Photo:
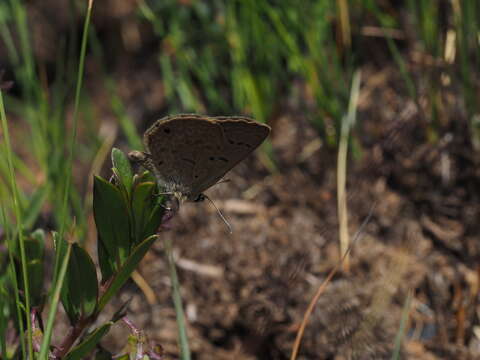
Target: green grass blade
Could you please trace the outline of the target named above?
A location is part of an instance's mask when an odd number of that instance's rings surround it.
[[[63,201],[63,208],[62,213],[63,219],[60,230],[60,237],[62,238],[64,234],[66,225],[66,218],[68,199],[70,188],[73,164],[73,159],[75,151],[75,147],[77,131],[78,115],[80,98],[83,79],[85,59],[88,35],[88,30],[90,22],[93,0],[89,0],[83,31],[79,65],[77,79],[75,94],[73,118],[73,123],[72,136],[70,140],[69,152],[67,160],[68,168],[65,185]]]
[[[69,243],[62,262],[59,273],[57,281],[56,280],[54,291],[50,302],[51,306],[48,314],[47,323],[45,330],[44,335],[42,342],[38,359],[43,360],[47,360],[47,356],[49,349],[50,341],[51,337],[57,309],[60,298],[62,287],[67,271],[72,249],[72,245],[73,244]],[[59,238],[57,237],[56,246],[60,246]]]
[[[349,106],[347,115],[343,119],[341,127],[341,132],[338,150],[337,173],[337,200],[339,224],[340,252],[340,257],[344,256],[347,252],[350,243],[348,231],[348,217],[347,194],[346,188],[347,170],[347,161],[348,147],[350,131],[355,122],[360,85],[361,74],[358,70],[353,76]],[[345,259],[342,266],[344,270],[348,271],[349,267],[349,256],[345,255]]]
[[[0,115],[2,127],[2,131],[4,135],[5,143],[5,151],[7,159],[9,171],[9,175],[13,197],[13,204],[16,221],[16,227],[19,243],[21,262],[23,284],[25,291],[25,315],[27,326],[27,335],[28,353],[30,358],[33,359],[32,327],[30,317],[30,297],[29,284],[27,271],[27,263],[22,225],[22,216],[18,196],[18,188],[15,177],[12,156],[12,150],[3,99],[3,95],[0,88]]]
[[[15,302],[19,328],[21,334],[24,334],[24,327],[21,314],[22,314],[19,292],[19,286],[17,281],[18,277],[16,271],[14,263],[14,259],[13,252],[15,247],[14,240],[12,236],[10,226],[8,226],[5,209],[2,205],[0,208],[1,219],[3,226],[5,230],[5,236],[8,246],[9,263],[10,273],[10,277],[12,280]],[[26,358],[27,354],[26,351],[25,337],[20,335],[20,342],[22,353],[23,358]]]
[[[186,323],[180,291],[180,287],[175,265],[173,254],[172,244],[170,239],[166,239],[164,243],[170,270],[170,279],[172,283],[172,296],[177,319],[178,330],[179,338],[179,343],[181,354],[180,358],[183,360],[190,360],[191,358],[186,327]]]
[[[400,360],[400,353],[402,341],[404,337],[407,323],[409,316],[413,295],[412,291],[409,291],[403,308],[401,320],[399,329],[395,338],[394,348],[391,359],[394,360]]]
[[[65,185],[63,197],[63,207],[61,211],[62,217],[59,238],[61,239],[64,237],[67,218],[67,211],[71,180],[72,175],[73,161],[76,139],[78,116],[79,105],[84,69],[85,58],[88,35],[88,30],[90,22],[93,4],[93,0],[89,0],[84,25],[80,55],[75,95],[72,136],[71,136],[68,156],[67,161],[67,169]],[[62,263],[59,276],[55,276],[58,274],[58,267],[60,263],[60,259],[56,256],[54,275],[54,286],[55,290],[53,294],[44,336],[41,347],[39,359],[46,359],[53,328],[53,326],[60,296],[62,285],[66,272],[71,249],[69,244],[67,254]]]

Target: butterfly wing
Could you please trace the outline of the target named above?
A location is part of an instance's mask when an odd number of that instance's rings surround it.
[[[270,132],[270,127],[264,124],[257,123],[251,119],[243,117],[213,117],[212,120],[221,128],[222,134],[222,140],[221,152],[215,152],[208,154],[208,161],[205,160],[209,165],[204,176],[199,178],[195,185],[196,190],[200,193],[207,189],[219,181],[225,174],[257,148],[263,142]]]
[[[220,128],[213,122],[203,117],[195,115],[178,115],[160,119],[147,130],[144,136],[144,142],[153,162],[156,177],[161,185],[165,187],[167,191],[179,191],[187,195],[191,193],[195,184],[202,174],[197,174],[206,152],[220,151],[222,144],[222,133]]]
[[[177,115],[158,120],[145,134],[144,141],[147,149],[151,155],[155,169],[155,175],[160,183],[168,191],[178,191],[186,195],[189,200],[195,200],[199,194],[220,180],[225,174],[263,142],[270,132],[270,127],[257,123],[250,119],[242,117],[210,117],[195,115]]]

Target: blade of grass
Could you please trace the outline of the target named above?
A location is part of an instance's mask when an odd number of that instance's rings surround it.
[[[26,88],[28,96],[33,95],[32,91],[33,87],[37,82],[35,79],[34,63],[32,50],[30,46],[30,41],[28,32],[27,17],[26,11],[24,7],[19,0],[11,0],[12,10],[15,16],[15,20],[16,28],[18,32],[19,36],[21,53],[23,58],[25,69],[25,77],[22,82],[23,84],[29,86]]]
[[[166,239],[164,243],[170,270],[170,277],[172,284],[172,296],[177,319],[178,330],[179,336],[179,343],[181,354],[181,360],[190,360],[191,357],[186,329],[186,323],[180,291],[180,287],[176,270],[175,261],[173,255],[172,243],[170,239]]]
[[[341,126],[341,132],[338,151],[337,166],[337,200],[339,224],[340,256],[342,257],[346,254],[349,247],[348,220],[346,183],[347,163],[347,158],[349,138],[350,129],[353,127],[356,119],[356,111],[358,100],[361,76],[360,70],[357,70],[353,76],[349,106],[347,115],[343,119]],[[343,271],[349,271],[349,257],[345,255],[345,259],[343,263]]]
[[[67,157],[68,170],[66,176],[66,182],[64,191],[62,216],[63,217],[60,229],[60,237],[62,238],[65,232],[66,222],[66,218],[68,199],[71,182],[73,163],[73,159],[75,151],[75,147],[77,131],[78,115],[80,97],[83,79],[84,67],[88,35],[88,32],[93,4],[93,0],[89,0],[87,10],[83,31],[79,65],[76,85],[74,105],[73,122],[72,135],[70,140],[68,158]]]
[[[25,315],[27,326],[27,341],[29,358],[33,359],[33,354],[32,331],[30,316],[30,299],[29,284],[27,272],[27,262],[25,250],[25,246],[22,228],[22,216],[18,196],[18,189],[15,177],[13,165],[11,144],[5,110],[3,100],[3,95],[0,88],[0,115],[2,126],[2,131],[4,135],[5,145],[5,154],[6,152],[9,171],[9,176],[12,190],[13,200],[13,205],[16,222],[16,229],[18,236],[22,272],[23,284],[25,291]],[[21,316],[18,322],[22,321]],[[20,337],[23,337],[23,332]],[[11,250],[9,245],[9,252]]]
[[[408,293],[403,309],[400,325],[396,336],[394,344],[395,344],[391,359],[396,360],[400,359],[400,354],[401,346],[405,333],[407,323],[409,316],[412,301],[413,297],[413,292],[411,289]]]
[[[18,320],[19,329],[21,334],[24,334],[24,326],[21,315],[22,313],[19,292],[19,287],[17,282],[17,278],[18,280],[16,269],[14,265],[13,248],[14,250],[14,238],[13,238],[10,230],[10,226],[7,225],[6,212],[4,206],[0,207],[1,218],[5,232],[5,237],[8,245],[9,263],[11,277],[13,285],[15,301]],[[25,337],[20,335],[20,341],[22,352],[23,358],[26,358],[26,350]],[[4,357],[6,360],[7,358],[5,355]]]
[[[72,244],[68,242],[68,245],[59,273],[54,290],[53,295],[50,302],[51,306],[48,315],[47,324],[42,342],[38,359],[42,360],[47,359],[52,331],[58,305],[60,298],[60,294],[67,270],[70,257],[71,253]],[[57,247],[58,245],[59,241],[57,241]]]
[[[86,50],[88,35],[88,30],[90,22],[93,4],[94,0],[88,0],[87,10],[82,37],[82,41],[80,55],[74,104],[73,125],[72,133],[67,161],[67,170],[63,199],[62,219],[59,236],[61,240],[64,236],[66,227],[68,200],[70,191],[73,163],[73,159],[75,147],[77,128],[79,103],[83,77]],[[60,293],[65,276],[71,250],[71,244],[69,244],[67,253],[61,265],[60,273],[58,273],[60,261],[58,254],[60,253],[58,250],[55,261],[54,278],[54,289],[45,332],[40,351],[39,359],[46,359],[53,328],[56,313],[60,296]]]
[[[2,17],[0,17],[1,21],[0,22],[0,34],[1,34],[6,47],[7,48],[7,52],[10,60],[14,66],[18,66],[19,62],[19,55],[16,48],[14,44],[14,41],[11,32],[9,28],[4,21]],[[0,9],[1,11],[5,11],[6,13],[6,6],[8,6],[4,3],[5,8]]]
[[[339,20],[341,32],[342,42],[344,43],[341,45],[347,48],[350,48],[351,44],[351,36],[350,21],[349,8],[348,4],[346,0],[337,0],[337,4],[339,16]]]

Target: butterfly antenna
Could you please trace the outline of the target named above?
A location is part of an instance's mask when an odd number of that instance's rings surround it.
[[[215,204],[207,195],[203,194],[206,199],[213,205],[220,217],[226,225],[228,229],[230,234],[234,233],[233,232],[231,225],[229,223],[217,206]]]

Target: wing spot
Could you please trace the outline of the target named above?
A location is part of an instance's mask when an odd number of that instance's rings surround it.
[[[234,144],[236,143],[232,140],[230,138],[229,140],[228,138],[228,142],[233,145]]]
[[[164,131],[164,133],[169,134],[171,132],[170,128],[165,128]]]
[[[218,159],[222,161],[227,162],[229,161],[227,158],[223,157],[218,157]]]
[[[200,176],[196,175],[195,174],[194,178],[198,178]]]
[[[158,164],[159,166],[163,165],[164,162],[162,161],[158,161]]]
[[[212,161],[215,159],[212,155],[210,158],[209,156],[209,160]]]

